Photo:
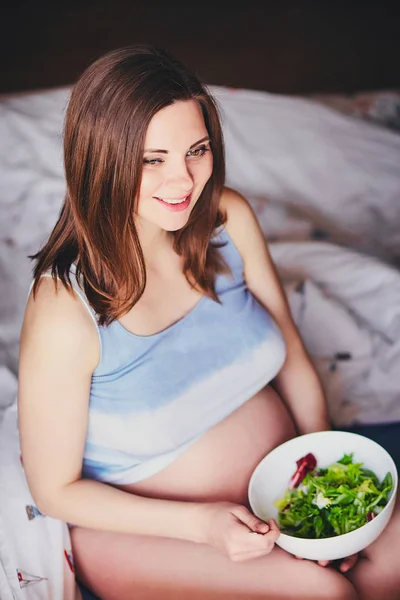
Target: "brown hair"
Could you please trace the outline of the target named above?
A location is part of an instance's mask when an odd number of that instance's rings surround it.
[[[184,273],[188,281],[216,301],[215,278],[217,273],[227,269],[218,250],[218,244],[210,243],[215,228],[224,223],[225,218],[218,209],[225,178],[224,147],[216,103],[197,77],[167,53],[149,46],[135,46],[112,51],[89,66],[74,86],[66,113],[64,136],[64,157],[67,191],[58,221],[44,246],[33,258],[37,261],[34,270],[34,295],[37,290],[41,275],[50,269],[54,280],[60,279],[66,288],[71,290],[70,270],[72,263],[76,263],[76,272],[90,304],[98,315],[100,324],[108,324],[130,310],[143,294],[146,283],[145,263],[134,222],[138,194],[141,182],[144,140],[150,120],[161,109],[177,101],[195,99],[201,107],[213,155],[213,171],[184,228],[174,233],[174,250],[183,257]]]

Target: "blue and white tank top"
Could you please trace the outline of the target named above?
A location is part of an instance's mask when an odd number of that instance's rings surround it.
[[[160,471],[181,454],[207,431],[242,405],[276,376],[285,361],[285,345],[283,337],[272,317],[258,302],[249,291],[244,280],[242,259],[224,227],[220,228],[215,240],[227,243],[220,250],[233,274],[218,274],[216,280],[216,289],[221,305],[205,295],[186,316],[161,332],[147,336],[135,335],[123,327],[118,320],[107,326],[97,326],[101,345],[101,359],[92,376],[90,392],[88,428],[83,460],[82,477],[117,484],[129,484],[143,480]],[[94,316],[80,287],[71,273],[74,288]]]

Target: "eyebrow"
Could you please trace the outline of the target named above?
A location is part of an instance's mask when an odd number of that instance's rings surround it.
[[[147,153],[159,153],[168,154],[168,150],[160,149],[145,149],[144,152]],[[210,141],[210,137],[209,136],[205,136],[205,137],[201,139],[195,143],[190,146],[189,150],[193,149],[195,147],[201,143],[206,141]]]

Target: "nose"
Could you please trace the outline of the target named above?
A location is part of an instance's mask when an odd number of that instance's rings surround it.
[[[167,177],[168,181],[170,187],[176,189],[177,192],[179,189],[182,194],[190,192],[193,186],[193,179],[192,175],[188,169],[187,164],[185,160],[179,160],[170,165]]]

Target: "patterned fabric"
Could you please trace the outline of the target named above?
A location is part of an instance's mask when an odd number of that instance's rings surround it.
[[[89,419],[83,466],[83,477],[114,483],[123,484],[136,482],[155,474],[170,463],[210,428],[226,417],[266,385],[278,372],[284,362],[285,348],[283,337],[272,318],[247,289],[243,277],[243,262],[225,229],[221,229],[214,240],[225,243],[221,251],[233,274],[217,275],[216,289],[221,305],[206,296],[183,318],[166,329],[154,335],[140,336],[132,334],[117,321],[106,327],[98,327],[101,343],[101,360],[93,375],[90,393]],[[76,288],[81,297],[85,301],[81,288]]]
[[[15,403],[6,411],[0,429],[0,600],[75,600],[79,598],[75,577],[70,537],[67,524],[42,514],[35,505],[26,481],[20,453],[17,419],[17,408]]]

